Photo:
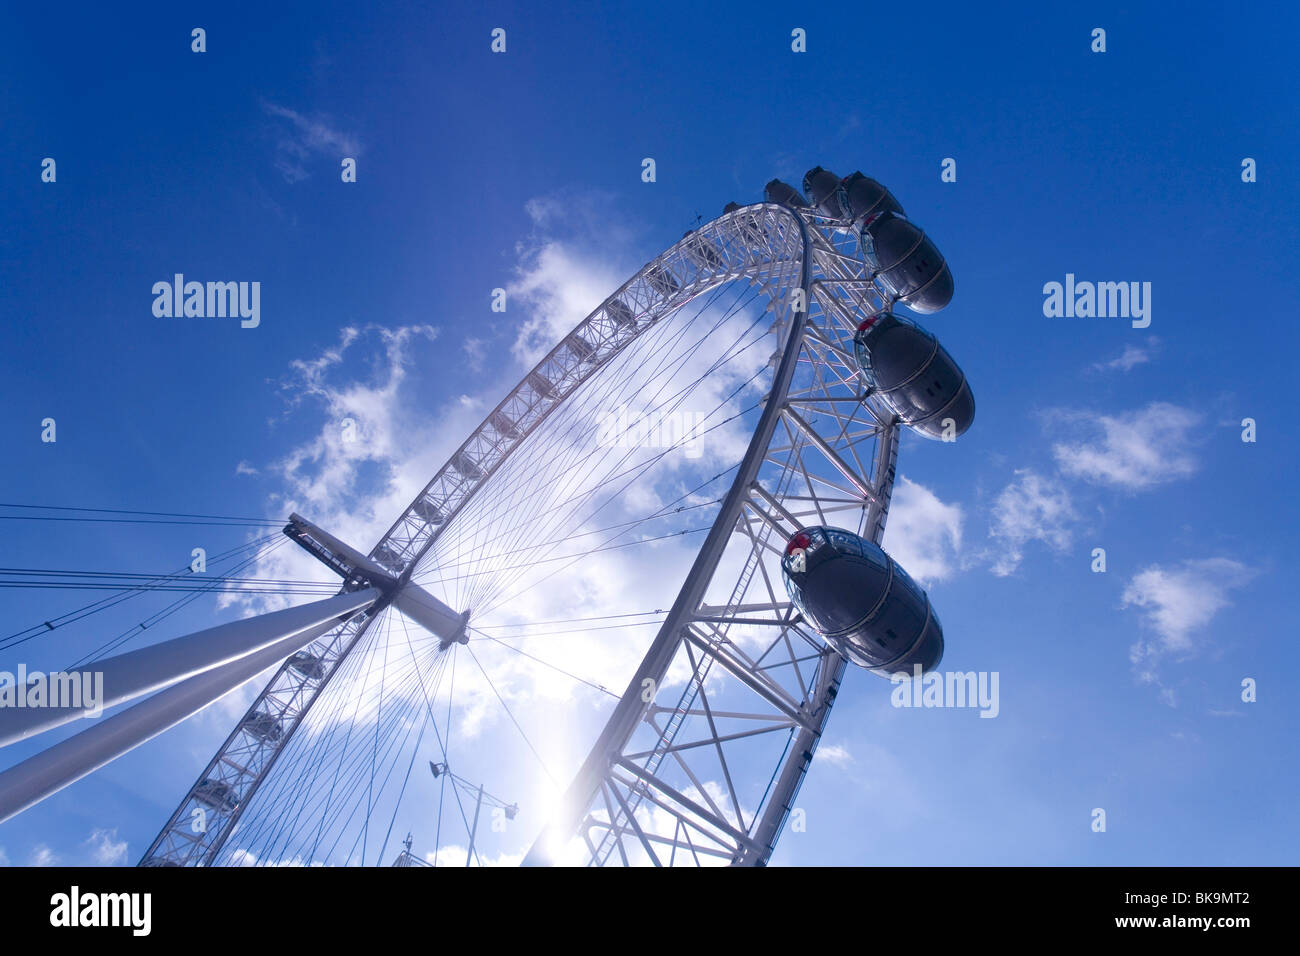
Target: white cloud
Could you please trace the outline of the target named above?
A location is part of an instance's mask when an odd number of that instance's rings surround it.
[[[1015,572],[1023,559],[1025,546],[1032,541],[1040,541],[1057,551],[1065,551],[1073,540],[1071,526],[1077,517],[1069,493],[1062,483],[1053,478],[1042,476],[1030,469],[1016,470],[1016,478],[1000,493],[993,506],[990,531],[996,553],[992,569],[994,574],[1005,577]]]
[[[127,860],[128,845],[125,840],[117,840],[117,829],[110,830],[95,828],[84,845],[89,849],[91,865],[98,866],[121,866],[126,864]]]
[[[44,844],[39,844],[33,850],[29,860],[28,865],[34,867],[47,867],[59,865],[59,860],[57,856],[51,848]]]
[[[308,420],[317,420],[316,433],[264,468],[281,482],[268,507],[280,519],[295,511],[366,552],[457,445],[465,431],[479,420],[476,412],[455,401],[423,418],[406,410],[417,404],[411,394],[408,372],[423,345],[437,338],[437,330],[425,324],[391,329],[372,327],[342,329],[338,343],[313,358],[291,362],[291,375],[282,385],[290,415],[306,404]],[[280,579],[333,581],[329,571],[296,547],[280,547],[259,561],[257,574]],[[251,611],[273,610],[299,602],[278,596],[226,594],[222,606],[237,604]],[[352,378],[351,359],[368,369],[360,379]],[[439,429],[439,415],[447,430]]]
[[[1048,414],[1049,424],[1080,431],[1079,440],[1058,442],[1053,447],[1053,454],[1063,475],[1135,491],[1193,475],[1199,466],[1192,452],[1195,430],[1202,420],[1200,413],[1165,402],[1154,402],[1142,409],[1112,417],[1080,412],[1057,412]]]
[[[250,476],[259,474],[259,470],[251,465],[246,461],[241,460],[236,466],[235,471],[237,475],[248,475]]]
[[[464,868],[468,851],[467,845],[444,845],[435,852],[430,851],[423,856],[426,861],[437,866]],[[495,867],[518,867],[522,861],[524,853],[501,852],[493,856],[476,847],[474,866]]]
[[[853,757],[845,746],[837,744],[823,744],[818,747],[816,757],[819,762],[826,762],[841,767],[848,765],[853,762]]]
[[[472,371],[477,372],[482,370],[487,356],[489,345],[486,339],[475,337],[467,337],[461,346],[466,358],[468,368]]]
[[[276,147],[274,165],[290,184],[310,177],[306,164],[315,156],[330,160],[330,169],[337,169],[343,157],[357,157],[362,149],[356,137],[337,128],[331,118],[323,114],[306,115],[272,103],[262,103],[265,114],[284,121]]]
[[[529,200],[525,207],[533,228],[528,238],[516,244],[517,267],[513,279],[506,285],[508,313],[524,315],[512,352],[525,365],[532,366],[645,262],[631,250],[632,232],[618,215],[608,194],[596,192],[558,194]]]
[[[887,551],[918,581],[929,582],[949,578],[957,567],[962,547],[963,510],[959,505],[944,503],[929,489],[905,477],[900,477],[894,492],[883,542]]]
[[[520,325],[518,336],[513,346],[513,354],[523,363],[531,366],[538,361],[627,278],[610,265],[587,259],[570,245],[558,240],[548,239],[529,251],[517,274],[507,287],[509,308],[522,310],[527,316]]]
[[[1093,372],[1103,372],[1114,371],[1127,372],[1140,365],[1150,362],[1158,344],[1158,339],[1151,336],[1143,346],[1127,344],[1118,356],[1106,361],[1095,363],[1089,367]]]
[[[1141,608],[1147,636],[1139,639],[1130,649],[1130,659],[1140,679],[1146,682],[1156,681],[1158,665],[1167,658],[1181,659],[1193,656],[1197,649],[1195,635],[1205,629],[1216,614],[1230,605],[1229,592],[1244,586],[1255,573],[1242,563],[1229,558],[1217,557],[1185,561],[1175,567],[1148,566],[1136,574],[1124,591],[1122,606]]]

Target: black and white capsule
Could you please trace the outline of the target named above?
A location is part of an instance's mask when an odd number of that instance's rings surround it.
[[[943,631],[926,594],[895,561],[875,543],[843,529],[817,526],[802,529],[789,539],[782,562],[782,575],[789,597],[806,621],[846,660],[886,677],[901,672],[913,677],[918,664],[923,674],[938,667],[944,648]]]
[[[866,378],[878,395],[902,422],[926,437],[941,440],[952,440],[967,430],[973,422],[975,407],[972,393],[964,373],[934,336],[916,324],[891,312],[885,312],[867,319],[860,325],[854,340],[856,358]]]
[[[861,238],[864,259],[895,297],[917,313],[931,313],[940,310],[951,301],[954,291],[953,277],[944,258],[935,245],[918,226],[897,213],[885,211],[869,218],[863,228]]]

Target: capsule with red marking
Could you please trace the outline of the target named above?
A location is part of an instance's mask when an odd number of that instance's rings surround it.
[[[846,660],[886,677],[901,672],[912,677],[918,664],[923,674],[938,667],[945,645],[942,629],[926,594],[898,563],[873,542],[843,529],[817,526],[802,529],[789,539],[782,562],[782,576],[790,599],[805,620]]]
[[[862,321],[854,339],[855,355],[865,377],[877,394],[902,422],[926,437],[950,442],[966,431],[973,422],[975,407],[972,393],[964,373],[934,336],[915,323],[891,312],[884,312]]]

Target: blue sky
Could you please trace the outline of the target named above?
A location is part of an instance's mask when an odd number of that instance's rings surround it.
[[[999,671],[1002,713],[894,710],[882,680],[852,673],[800,800],[810,825],[780,844],[774,863],[1250,864],[1294,862],[1297,842],[1292,594],[1298,512],[1290,488],[1296,247],[1294,8],[1179,4],[1178,13],[1105,3],[927,8],[760,4],[556,8],[521,5],[214,5],[186,10],[8,9],[1,30],[0,426],[3,502],[283,518],[286,503],[311,503],[373,539],[404,504],[407,474],[429,473],[528,366],[525,361],[702,216],[712,218],[728,200],[756,201],[772,176],[795,183],[813,165],[880,178],[939,243],[957,278],[954,304],[925,320],[967,372],[978,403],[976,426],[953,447],[905,436],[899,471],[910,480],[911,539],[885,545],[922,563],[948,638],[945,668]],[[243,707],[220,705],[0,828],[0,862],[135,862]],[[248,529],[3,520],[4,567],[165,572],[247,541]],[[154,317],[151,286],[179,271],[197,279],[260,281],[262,323]],[[1043,316],[1043,284],[1066,277],[1152,283],[1152,322]],[[0,668],[60,666],[137,622],[140,613],[120,609],[0,654]],[[331,473],[324,427],[350,410],[371,426],[373,456]],[[92,599],[76,592],[3,590],[12,632]],[[168,638],[240,613],[205,599],[166,620]],[[510,765],[509,727],[485,710],[486,736]],[[492,288],[509,287],[533,311],[490,312]],[[524,772],[474,767],[522,790]],[[340,157],[357,157],[358,182],[340,183]],[[507,54],[489,53],[490,29],[507,29]],[[808,53],[790,52],[792,28],[808,30]],[[190,52],[192,27],[207,29],[207,53]],[[57,419],[58,443],[39,441],[44,417]],[[1107,549],[1107,573],[1089,571],[1093,547]],[[1258,680],[1259,702],[1240,701],[1244,677]],[[1092,28],[1107,29],[1107,52],[1089,51]],[[1107,809],[1107,833],[1090,831],[1092,808]],[[957,159],[957,182],[940,182],[942,158]],[[57,183],[41,183],[42,158],[57,160]],[[1241,442],[1242,418],[1258,421],[1258,442]],[[1242,183],[1242,158],[1257,160],[1258,182]],[[645,156],[657,160],[657,183],[640,182]],[[5,767],[34,749],[15,745],[0,755]]]

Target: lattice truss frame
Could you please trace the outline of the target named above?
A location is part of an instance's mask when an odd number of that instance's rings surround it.
[[[580,386],[657,321],[722,283],[745,279],[767,295],[778,339],[767,441],[758,434],[715,525],[728,529],[729,545],[698,560],[682,592],[726,585],[713,580],[716,569],[739,562],[740,574],[723,603],[690,602],[668,618],[655,643],[660,655],[670,645],[672,662],[650,695],[636,678],[618,707],[637,719],[616,746],[588,759],[603,767],[582,816],[580,839],[589,863],[766,863],[807,770],[846,664],[800,621],[784,595],[775,561],[786,536],[802,523],[829,523],[849,527],[880,542],[892,492],[898,444],[898,423],[861,381],[851,341],[860,319],[893,304],[866,271],[852,233],[812,210],[761,202],[730,212],[689,234],[639,271],[549,352],[476,428],[368,554],[404,582],[447,525],[501,464]],[[310,708],[383,609],[381,602],[330,631],[280,666],[190,789],[141,861],[142,865],[207,865],[213,863]],[[732,749],[752,750],[758,742],[773,760],[728,759]],[[234,809],[197,798],[196,791],[216,785]],[[263,733],[271,720],[282,728],[277,736]],[[778,361],[793,363],[783,383]],[[744,707],[725,702],[747,697]]]

